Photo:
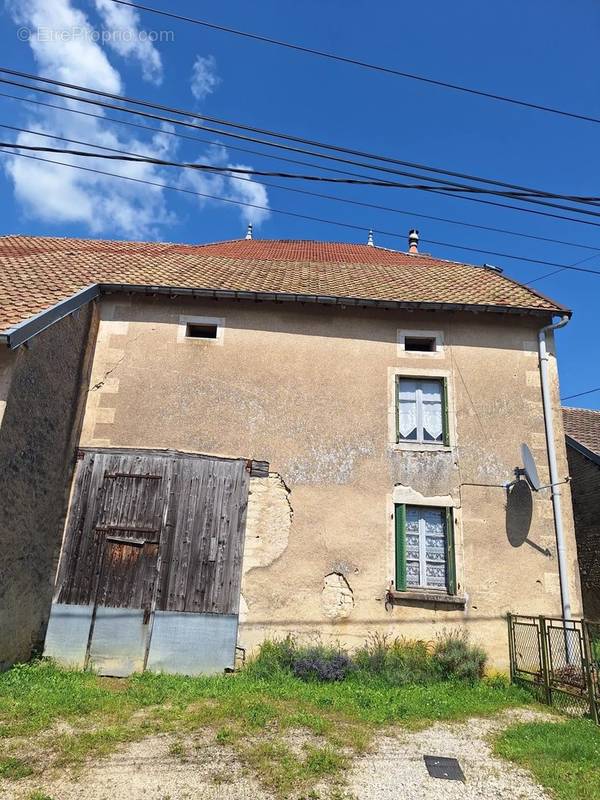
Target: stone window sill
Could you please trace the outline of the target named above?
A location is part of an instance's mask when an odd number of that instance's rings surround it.
[[[404,602],[414,603],[442,605],[458,607],[465,607],[466,603],[466,598],[458,595],[450,595],[442,592],[422,591],[415,590],[413,591],[389,591],[389,599],[395,604],[400,604]]]
[[[421,443],[405,441],[395,442],[390,443],[393,451],[408,451],[428,453],[435,452],[452,452],[452,446],[439,443]]]

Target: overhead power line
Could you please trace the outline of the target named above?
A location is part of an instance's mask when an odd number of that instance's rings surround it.
[[[557,269],[543,275],[537,277],[524,283],[525,286],[531,286],[532,284],[544,279],[549,278],[562,272],[566,269],[564,268]],[[595,258],[600,254],[597,253],[577,261],[569,265],[571,267],[575,267],[581,264],[586,263]]]
[[[451,90],[538,111],[542,111],[563,117],[594,123],[600,123],[600,118],[590,115],[570,111],[534,102],[482,90],[454,83],[369,62],[355,58],[298,44],[264,35],[241,30],[157,8],[123,0],[111,0],[117,4],[133,8],[191,24],[303,53],[401,78],[408,79]]]
[[[288,151],[297,152],[314,157],[318,157],[346,164],[357,164],[354,161],[324,154],[317,154],[305,149],[279,143],[269,142],[242,134],[238,134],[188,122],[171,117],[167,117],[98,100],[64,93],[55,90],[42,87],[35,87],[6,79],[0,78],[0,83],[8,83],[19,87],[101,107],[119,111],[197,130],[216,134],[246,141],[256,142]],[[598,223],[588,220],[514,205],[510,203],[502,203],[492,200],[486,200],[480,197],[469,197],[461,196],[456,199],[479,203],[497,208],[503,208],[576,223],[598,227]],[[589,214],[591,216],[598,216],[594,212],[573,208],[565,207],[575,213]],[[435,193],[445,197],[449,196],[457,197],[431,188],[431,193]],[[365,163],[366,168],[385,172],[389,171]],[[556,204],[542,202],[541,204],[555,206]],[[80,86],[83,91],[93,91]],[[397,173],[396,169],[389,172]],[[320,169],[325,169],[319,164]],[[534,199],[528,202],[536,202]]]
[[[255,181],[267,187],[356,206],[421,219],[507,235],[594,251],[593,259],[600,251],[599,247],[580,243],[539,236],[522,232],[432,215],[356,200],[335,195],[325,194],[262,181]],[[168,135],[205,144],[211,144],[200,138],[133,122],[47,103],[0,92],[0,95],[11,99],[22,100],[46,107],[125,125],[160,134]],[[51,132],[31,129],[0,123],[0,127],[17,132],[36,135],[82,145],[120,152],[114,148],[107,147],[99,144],[68,138]],[[228,149],[244,152],[300,165],[314,166],[308,162],[284,158],[234,146],[228,145]],[[325,170],[347,174],[345,171],[329,169],[325,167],[320,167]],[[348,173],[360,177],[367,177],[359,173]]]
[[[0,149],[0,153],[13,157],[19,157],[53,164],[69,168],[129,181],[172,191],[182,192],[186,194],[219,201],[238,206],[247,207],[306,220],[364,232],[365,227],[349,223],[313,216],[220,196],[196,191],[164,183],[147,180],[54,160],[18,152],[11,152]],[[500,257],[522,262],[556,267],[594,275],[600,275],[600,271],[572,266],[550,261],[531,258],[524,256],[477,248],[460,244],[444,242],[430,239],[421,239],[422,242],[438,246]],[[406,238],[397,233],[380,229],[373,229],[375,233],[399,239]]]
[[[345,178],[336,178],[314,175],[258,170],[254,168],[245,168],[229,166],[218,166],[193,162],[177,162],[171,160],[120,151],[116,154],[98,153],[46,146],[28,145],[17,143],[0,141],[0,147],[6,148],[62,154],[70,154],[80,157],[129,162],[154,164],[160,166],[180,168],[211,173],[251,175],[337,184],[409,189],[429,191],[433,188],[429,185],[417,184],[409,184],[392,181],[385,181],[370,179],[366,180]],[[437,189],[443,191],[468,192],[513,197],[514,193],[505,193],[478,187],[464,187],[444,186]],[[600,217],[600,213],[594,215]]]
[[[149,112],[109,103],[99,100],[65,93],[43,87],[33,86],[4,78],[0,78],[0,83],[6,83],[26,89],[52,95],[66,99],[111,109],[197,130],[207,131],[219,135],[257,143],[291,152],[304,154],[309,156],[352,165],[387,173],[411,176],[411,173],[401,171],[321,153],[277,142],[269,142],[255,137],[184,121],[171,117],[166,117]],[[472,197],[460,196],[458,199],[471,201],[500,208],[508,208],[512,210],[596,226],[598,223],[549,212],[544,212],[520,206]],[[7,72],[23,75],[39,82],[43,81],[75,88],[81,91],[103,95],[107,93],[54,80],[0,68],[0,72]],[[529,198],[525,202],[567,210],[573,213],[596,216],[595,212]],[[431,191],[445,197],[456,196],[432,189]],[[154,107],[154,105],[146,101],[131,101],[146,106]],[[200,115],[189,112],[190,116],[205,119]],[[173,113],[188,114],[174,109]],[[169,108],[158,104],[158,109]],[[108,95],[120,99],[120,95]],[[130,99],[122,97],[124,101]],[[419,174],[418,178],[425,178]]]
[[[566,400],[572,399],[583,396],[598,392],[600,391],[600,387],[598,387],[593,389],[563,397],[560,398],[562,402]]]
[[[287,151],[306,154],[312,156],[348,164],[357,163],[352,161],[323,154],[318,154],[299,148],[273,142],[266,142],[255,137],[238,134],[170,117],[166,117],[148,112],[116,105],[99,100],[67,94],[54,90],[0,78],[0,83],[5,83],[33,91],[48,94],[66,99],[123,112],[199,131],[233,138],[241,141],[255,142]],[[492,200],[485,200],[480,197],[467,197],[445,194],[432,189],[430,193],[459,200],[465,200],[475,203],[543,217],[595,227],[600,227],[599,223],[593,221],[521,206],[516,206],[511,203],[502,203]],[[333,170],[321,165],[313,165],[322,170],[344,174],[357,174],[342,170]],[[63,111],[73,111],[74,109],[64,108]],[[576,213],[581,213],[579,209],[572,209]],[[375,168],[370,165],[366,165],[369,169]]]
[[[247,125],[139,99],[98,90],[4,67],[0,67],[0,72],[29,80],[58,86],[143,107],[156,109],[237,129],[281,139],[309,146],[389,164],[393,164],[456,178],[494,185],[524,193],[530,193],[538,197],[559,197],[582,203],[597,203],[599,198],[574,198],[558,193],[457,172],[362,151]],[[316,157],[339,161],[378,171],[430,180],[424,176],[400,171],[371,164],[336,158],[330,155],[303,150],[295,150]],[[566,208],[559,205],[523,197],[525,201],[585,214],[590,213],[580,209]],[[62,93],[63,97],[78,101],[89,102],[89,99]],[[14,83],[15,85],[48,93],[53,93],[43,88]],[[261,141],[262,144],[273,147],[282,147],[280,143]],[[449,185],[459,185],[454,182],[437,179],[441,183]],[[10,80],[0,78],[0,82],[12,84]],[[226,131],[220,131],[220,135],[227,135]],[[288,145],[283,149],[291,149]]]

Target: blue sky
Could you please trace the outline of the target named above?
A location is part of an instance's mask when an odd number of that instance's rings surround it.
[[[573,194],[598,194],[598,125],[558,117],[379,74],[145,14],[136,15],[105,0],[10,0],[1,5],[0,46],[3,65],[254,125],[435,166]],[[316,190],[404,210],[407,214],[376,211],[259,186],[257,182],[215,178],[147,166],[101,165],[104,169],[290,211],[359,225],[365,232],[255,210],[29,161],[4,157],[0,164],[1,232],[198,242],[242,237],[251,218],[258,237],[315,239],[365,242],[369,227],[398,232],[400,239],[376,234],[376,244],[405,250],[408,228],[418,227],[422,238],[568,264],[593,256],[593,251],[418,219],[414,214],[431,214],[598,247],[598,254],[584,265],[600,270],[600,229],[411,191],[379,188],[323,187]],[[600,32],[600,6],[593,0],[565,3],[561,0],[498,3],[433,1],[420,3],[311,0],[299,3],[286,0],[208,5],[172,0],[156,0],[164,8],[422,74],[600,117],[599,71],[596,57]],[[239,152],[223,137],[216,145],[187,141],[62,112],[54,112],[0,97],[0,123],[46,130],[96,143],[186,160],[269,169],[287,165]],[[563,396],[600,386],[600,363],[589,345],[596,332],[600,276],[566,271],[533,283],[533,287],[574,309],[574,319],[558,335]],[[444,258],[500,265],[509,275],[526,282],[553,272],[552,268],[425,243],[420,248]],[[130,30],[136,35],[98,44],[85,31]],[[568,402],[591,408],[600,408],[600,392]],[[163,40],[151,45],[141,32],[162,32]],[[75,31],[59,42],[55,30]],[[0,91],[25,94],[20,90],[0,86]],[[12,141],[16,133],[1,132]]]

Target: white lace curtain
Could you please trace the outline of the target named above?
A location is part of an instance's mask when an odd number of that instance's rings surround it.
[[[442,382],[437,380],[419,380],[400,379],[398,390],[398,422],[400,438],[405,440],[426,441],[442,441],[443,430]]]

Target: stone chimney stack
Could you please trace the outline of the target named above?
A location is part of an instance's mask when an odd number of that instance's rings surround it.
[[[408,250],[409,254],[418,254],[419,231],[415,229],[410,229],[408,237],[408,243],[409,247]]]

